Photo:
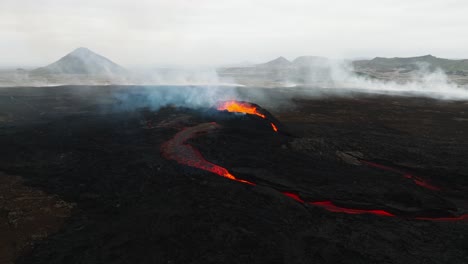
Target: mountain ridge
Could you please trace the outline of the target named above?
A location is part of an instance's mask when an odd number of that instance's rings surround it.
[[[468,84],[468,60],[464,59],[458,60],[439,58],[432,55],[422,55],[424,56],[409,57],[403,58],[397,57],[393,58],[377,57],[372,59],[352,60],[343,61],[316,56],[300,56],[290,61],[281,56],[271,61],[250,67],[222,68],[218,68],[218,74],[243,85],[258,86],[279,86],[286,85],[290,83],[301,84],[313,84],[325,82],[333,86],[333,70],[343,71],[348,74],[370,79],[393,80],[401,83],[414,81],[427,73],[432,73],[440,70],[447,75],[447,79],[461,85]]]
[[[370,60],[361,60],[353,61],[353,65],[357,70],[364,69],[373,69],[379,71],[388,71],[400,69],[407,70],[414,70],[419,69],[424,67],[431,71],[436,69],[440,69],[447,73],[468,71],[468,59],[455,60],[436,57],[432,55],[423,55],[425,56],[407,57],[398,57],[390,58],[380,57],[376,57]]]

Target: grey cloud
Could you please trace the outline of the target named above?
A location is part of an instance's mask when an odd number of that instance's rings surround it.
[[[24,0],[3,0],[0,4],[0,48],[1,66],[14,65],[42,65],[52,62],[78,46],[86,46],[113,59],[123,65],[151,65],[158,64],[203,65],[233,63],[247,60],[261,62],[281,55],[291,58],[301,55],[318,55],[336,57],[410,56],[426,54],[452,58],[468,57],[465,51],[468,44],[468,37],[464,32],[468,23],[468,2],[453,0],[376,1],[368,0],[267,0],[201,0],[197,1],[181,0],[152,1],[110,0],[95,1],[49,0],[40,1]]]

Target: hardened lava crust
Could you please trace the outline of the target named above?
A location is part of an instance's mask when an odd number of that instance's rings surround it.
[[[432,99],[384,95],[349,94],[345,97],[327,95],[325,90],[319,98],[284,97],[290,90],[271,89],[260,91],[269,97],[256,98],[260,88],[230,88],[238,93],[241,106],[225,105],[227,101],[194,109],[176,105],[153,108],[142,100],[151,89],[136,87],[64,87],[0,89],[0,189],[5,191],[0,197],[0,228],[10,235],[0,237],[0,259],[5,263],[466,263],[468,255],[468,171],[468,103],[461,101],[440,101]]]

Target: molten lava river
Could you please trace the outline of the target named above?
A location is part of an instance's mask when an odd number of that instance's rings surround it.
[[[169,160],[174,160],[180,164],[208,171],[233,181],[254,186],[258,184],[238,178],[225,168],[207,161],[197,149],[185,142],[199,135],[213,132],[221,128],[219,124],[212,122],[210,123],[203,123],[196,126],[186,128],[177,133],[174,137],[166,142],[161,146],[161,150],[164,157]],[[330,212],[352,214],[370,214],[385,217],[397,217],[399,216],[384,210],[375,210],[351,208],[342,207],[335,204],[331,201],[306,201],[298,195],[298,192],[286,192],[277,190],[282,194],[302,204],[308,204],[322,208]],[[246,102],[234,101],[226,101],[218,104],[217,110],[254,115],[267,120],[267,116],[263,113],[254,105]],[[360,160],[365,165],[378,169],[401,174],[402,176],[411,180],[417,185],[433,191],[438,191],[439,188],[428,183],[420,178],[394,168],[372,162]],[[421,220],[442,221],[453,221],[468,220],[468,214],[458,216],[451,216],[435,218],[425,217],[414,217],[413,219]],[[276,133],[279,128],[272,122],[269,122],[272,128]]]

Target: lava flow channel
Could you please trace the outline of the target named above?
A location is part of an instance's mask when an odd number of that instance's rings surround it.
[[[325,201],[307,202],[303,200],[300,196],[294,193],[288,192],[282,192],[282,194],[297,201],[298,202],[302,203],[306,203],[319,207],[321,207],[328,211],[333,212],[351,214],[371,214],[381,216],[390,216],[394,217],[395,215],[386,211],[382,210],[372,210],[358,209],[354,209],[336,206],[333,202],[329,201]]]
[[[256,106],[252,104],[247,102],[243,102],[234,100],[229,100],[231,101],[227,101],[218,103],[217,108],[218,111],[226,111],[236,113],[241,113],[259,116],[260,117],[264,119],[267,119],[266,115],[260,113]],[[278,129],[276,125],[272,122],[270,122],[271,128],[272,126],[273,131],[278,132]]]
[[[213,122],[214,123],[205,123],[192,127],[186,128],[177,133],[173,138],[163,144],[161,148],[163,154],[166,159],[177,161],[180,164],[200,169],[214,173],[222,177],[245,184],[256,185],[255,183],[240,179],[237,178],[226,169],[210,162],[204,159],[200,152],[190,145],[186,143],[187,140],[203,133],[209,133],[221,127],[218,124]],[[387,217],[395,217],[397,216],[385,210],[365,209],[359,209],[342,207],[335,204],[331,201],[304,201],[297,193],[279,191],[284,195],[302,204],[308,204],[322,208],[330,212],[352,214],[370,214]],[[460,216],[434,218],[424,217],[416,217],[415,220],[446,221],[464,221],[468,220],[468,215],[462,215]]]
[[[440,188],[431,184],[424,180],[419,177],[413,175],[409,173],[401,171],[397,169],[391,167],[376,163],[368,161],[362,160],[360,160],[360,162],[370,167],[377,168],[383,170],[401,174],[406,178],[411,180],[417,185],[430,190],[435,191],[440,191]]]
[[[163,144],[161,148],[164,157],[169,160],[174,160],[181,164],[211,172],[234,181],[248,184],[255,185],[249,181],[238,179],[226,169],[210,162],[205,159],[197,149],[186,143],[187,139],[194,138],[197,134],[204,133],[208,133],[219,128],[219,124],[212,122],[214,123],[203,123],[193,127],[186,128],[177,133],[173,138]]]
[[[208,133],[220,128],[221,126],[214,122],[210,123],[205,123],[192,127],[186,128],[177,133],[173,138],[166,142],[161,146],[161,150],[165,158],[169,160],[174,160],[180,164],[200,169],[214,173],[222,177],[238,182],[255,186],[255,183],[237,178],[226,169],[222,167],[205,160],[201,153],[197,149],[186,143],[187,140],[204,133]],[[308,204],[322,208],[330,212],[352,214],[370,214],[387,217],[396,217],[398,216],[384,210],[368,209],[359,209],[342,207],[335,204],[331,201],[304,201],[298,194],[290,192],[278,191],[284,195],[302,204]],[[375,163],[360,160],[369,166],[385,170],[399,173],[403,173],[405,177],[411,179],[417,184],[432,190],[438,190],[438,188],[428,184],[413,175],[405,173],[393,168]],[[435,218],[427,217],[414,217],[413,219],[419,220],[442,221],[468,221],[468,214],[457,216],[452,216]]]

